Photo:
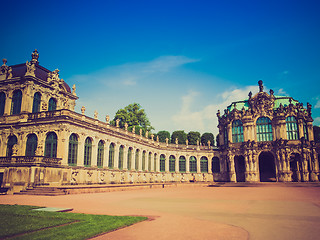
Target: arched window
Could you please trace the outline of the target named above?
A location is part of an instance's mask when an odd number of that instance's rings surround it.
[[[273,140],[272,127],[271,120],[267,117],[261,117],[256,120],[257,135],[257,141],[261,142],[262,141],[271,141]]]
[[[85,141],[84,150],[84,166],[88,167],[91,166],[91,162],[92,148],[92,142],[90,138],[88,136]]]
[[[148,169],[149,173],[151,170],[151,164],[152,154],[153,153],[149,152],[148,161]]]
[[[4,115],[5,105],[6,100],[6,96],[4,92],[1,92],[0,95],[0,116],[3,116]]]
[[[73,134],[70,135],[69,140],[68,158],[68,164],[72,166],[77,165],[77,158],[78,144],[78,140],[77,135],[73,133]]]
[[[201,172],[203,172],[207,173],[208,171],[208,161],[207,157],[203,156],[202,158],[201,156],[200,163],[200,168]]]
[[[135,159],[135,169],[138,170],[139,168],[139,149],[136,150]]]
[[[172,154],[169,158],[169,171],[171,172],[175,172],[175,158]]]
[[[104,143],[101,139],[98,144],[97,160],[97,167],[101,167],[103,166],[104,152]]]
[[[109,168],[113,168],[114,166],[114,145],[112,142],[109,147],[109,157],[108,166]]]
[[[212,160],[212,172],[215,173],[220,173],[220,161],[218,157],[213,157]]]
[[[25,155],[28,156],[34,156],[36,155],[37,143],[37,136],[34,134],[30,134],[29,136],[28,134],[26,145],[26,151]]]
[[[7,144],[7,155],[5,156],[11,157],[13,154],[13,147],[16,143],[17,145],[17,137],[14,135],[10,135],[12,136],[9,136]]]
[[[295,140],[299,139],[298,128],[297,121],[295,117],[294,116],[290,116],[286,118],[286,123],[287,139],[290,140]]]
[[[123,165],[124,153],[124,147],[122,144],[119,149],[119,154],[118,167],[119,169],[123,169]]]
[[[240,120],[235,120],[234,122],[233,120],[232,127],[232,139],[233,143],[243,142],[244,141],[243,136],[243,128],[242,121]]]
[[[57,102],[56,101],[54,98],[50,98],[48,106],[48,111],[55,111],[56,109]]]
[[[143,151],[142,156],[142,170],[147,170],[145,169],[146,161],[146,153],[147,152]]]
[[[185,172],[186,170],[186,160],[184,156],[180,156],[179,159],[179,172]]]
[[[32,113],[40,112],[41,96],[42,95],[38,92],[37,92],[34,94],[33,103]]]
[[[189,160],[189,164],[190,172],[197,172],[197,161],[196,157],[192,156],[191,156]]]
[[[131,170],[132,155],[132,150],[131,146],[128,150],[127,161],[127,169],[130,170]]]
[[[52,132],[51,132],[47,135],[45,143],[45,157],[47,157],[56,158],[57,154],[57,137],[56,133]]]
[[[11,110],[11,115],[20,114],[21,110],[22,94],[21,90],[15,90],[13,93],[12,99]]]
[[[160,155],[160,172],[164,172],[165,170],[165,155],[161,154],[163,155]]]
[[[228,140],[229,142],[228,138],[228,134],[227,127],[224,127],[223,133],[224,135],[224,145],[228,145]]]
[[[304,120],[303,124],[303,128],[304,136],[306,140],[309,140],[308,133],[308,129],[307,124]]]

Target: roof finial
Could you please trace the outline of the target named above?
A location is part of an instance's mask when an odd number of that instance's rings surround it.
[[[31,62],[34,64],[38,64],[39,62],[38,63],[39,54],[37,50],[38,49],[35,49],[32,54],[32,58]]]
[[[264,89],[263,85],[263,81],[261,80],[258,81],[259,87],[259,92],[263,92],[263,87]]]
[[[7,59],[3,58],[5,59],[2,59],[3,63],[3,66],[5,66],[7,62]]]

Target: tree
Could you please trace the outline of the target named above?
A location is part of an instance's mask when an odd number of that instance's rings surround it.
[[[199,132],[191,131],[187,134],[188,144],[191,145],[197,145],[197,141],[200,141],[200,134]]]
[[[177,130],[179,131],[174,131],[171,136],[171,143],[176,143],[175,140],[176,142],[176,138],[178,138],[178,144],[184,144],[186,143],[187,135],[183,130]]]
[[[201,141],[202,145],[208,145],[208,141],[210,141],[211,144],[209,145],[214,146],[214,141],[215,143],[214,139],[214,135],[211,133],[206,132],[208,133],[203,133],[201,137]]]
[[[157,135],[159,138],[159,142],[165,142],[166,137],[167,138],[170,140],[170,133],[167,131],[162,130],[164,131],[159,131],[157,134]]]
[[[314,137],[314,141],[317,143],[320,143],[320,127],[318,126],[313,126]]]
[[[136,133],[139,134],[139,129],[142,128],[144,133],[146,131],[152,131],[150,130],[154,129],[151,125],[146,115],[145,111],[141,108],[140,104],[134,103],[130,104],[123,109],[119,109],[116,113],[114,118],[111,122],[112,125],[116,125],[116,120],[119,119],[119,126],[120,128],[124,128],[126,123],[129,125],[127,126],[132,128],[134,125],[136,129]]]
[[[218,148],[220,146],[220,142],[219,139],[220,138],[219,134],[217,134],[216,139],[216,144]]]

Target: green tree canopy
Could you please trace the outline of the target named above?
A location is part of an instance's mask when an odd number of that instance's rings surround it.
[[[208,141],[209,141],[212,143],[209,145],[214,146],[214,135],[211,133],[205,132],[207,133],[203,133],[201,137],[201,141],[202,145],[206,145],[206,146],[208,145]]]
[[[197,140],[201,141],[200,140],[200,134],[199,132],[191,131],[187,134],[188,144],[191,145],[197,145]]]
[[[116,113],[114,118],[111,122],[112,125],[116,125],[116,120],[119,119],[119,124],[120,128],[124,128],[126,123],[129,125],[127,126],[133,128],[131,127],[135,126],[137,135],[139,133],[139,129],[142,128],[144,133],[146,131],[150,131],[155,128],[153,128],[150,123],[145,112],[138,103],[132,103],[134,104],[130,104],[123,109],[119,109]]]
[[[170,141],[170,133],[167,131],[159,131],[157,134],[157,135],[159,138],[159,142],[165,142],[165,140],[167,137]]]
[[[175,143],[175,139],[178,138],[178,144],[184,144],[186,143],[187,135],[183,130],[177,130],[179,131],[174,131],[171,136],[171,143]]]
[[[320,143],[320,127],[318,126],[313,126],[314,137],[314,141],[318,143]]]
[[[216,144],[218,148],[220,146],[219,135],[220,134],[217,134],[216,139]]]

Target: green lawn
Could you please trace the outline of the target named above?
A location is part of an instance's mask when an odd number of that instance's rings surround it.
[[[36,209],[40,207],[31,206],[11,205],[0,205],[0,239],[11,237],[7,239],[60,239],[86,239],[102,233],[108,232],[123,227],[148,219],[145,217],[116,216],[100,215],[96,215],[73,213],[47,212],[39,211],[32,211],[32,209]]]

